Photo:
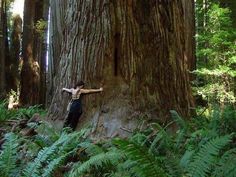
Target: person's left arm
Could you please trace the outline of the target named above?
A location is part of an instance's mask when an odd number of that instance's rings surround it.
[[[96,93],[104,91],[103,90],[102,86],[100,89],[80,89],[80,93],[86,94],[91,93]]]

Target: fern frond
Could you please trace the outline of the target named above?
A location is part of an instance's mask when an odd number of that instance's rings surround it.
[[[193,160],[189,165],[188,172],[194,177],[200,177],[207,176],[207,175],[211,170],[212,165],[215,163],[215,160],[218,155],[220,150],[228,144],[231,140],[231,135],[225,135],[227,136],[222,136],[211,140],[206,144],[202,146],[198,153],[195,156],[194,154]]]
[[[147,148],[143,146],[141,146],[127,140],[116,139],[115,141],[114,139],[114,144],[118,145],[118,146],[125,154],[129,159],[136,162],[136,166],[135,166],[131,169],[139,176],[148,177],[152,176],[153,177],[158,177],[167,176],[161,166],[160,163],[154,155],[149,153]]]
[[[34,176],[36,177],[40,175],[40,170],[42,167],[43,162],[44,162],[57,151],[58,147],[64,142],[66,141],[67,137],[64,133],[53,145],[49,147],[45,147],[41,150],[39,152],[36,159],[27,166],[23,173],[26,177],[30,177]]]
[[[179,116],[179,115],[175,110],[171,110],[170,113],[171,113],[171,117],[172,117],[179,127],[181,129],[187,130],[189,127],[189,126],[185,120]]]
[[[102,167],[104,163],[105,164],[106,164],[110,163],[114,165],[118,164],[120,160],[124,158],[121,153],[114,151],[110,151],[112,152],[101,153],[97,155],[93,156],[87,161],[81,164],[82,165],[76,165],[79,167],[74,168],[70,174],[69,177],[77,177],[88,171],[91,167],[95,166],[96,167]]]
[[[17,155],[17,151],[19,146],[18,142],[18,138],[15,134],[11,133],[5,135],[5,141],[3,145],[2,146],[2,150],[0,154],[0,174],[2,177],[6,176],[10,176],[10,175],[16,167]]]
[[[168,147],[172,145],[172,140],[170,136],[165,130],[162,126],[157,123],[153,123],[155,124],[151,124],[158,130],[158,132],[155,137],[151,144],[149,149],[149,153],[156,153],[158,149],[160,149],[162,147]]]
[[[180,161],[180,166],[185,169],[186,169],[188,165],[189,164],[192,157],[195,151],[193,150],[186,150]]]
[[[78,147],[79,137],[80,139],[81,133],[79,132],[75,132],[70,134],[65,134],[66,137],[62,144],[57,148],[57,152],[47,161],[48,165],[44,168],[44,173],[41,175],[44,177],[50,177],[53,172],[57,168],[65,162],[66,158],[72,154],[73,154],[77,151]]]
[[[54,170],[62,164],[63,164],[63,163],[65,160],[67,156],[67,154],[63,156],[60,156],[57,158],[51,161],[44,170],[44,174],[43,172],[42,177],[50,177]]]
[[[92,157],[90,156],[95,156],[95,155],[103,153],[104,151],[102,148],[95,144],[93,144],[89,142],[83,142],[79,144],[80,147],[85,149],[85,150],[88,155],[88,156]]]
[[[225,152],[215,167],[215,171],[213,172],[213,176],[218,177],[223,177],[221,176],[230,177],[236,177],[236,148],[232,149],[231,149]]]
[[[164,158],[163,162],[165,167],[165,170],[168,174],[168,176],[175,177],[180,177],[183,173],[183,171],[181,167],[179,161],[180,163],[180,160],[178,156],[176,155],[178,154],[172,154],[168,155],[168,156]]]

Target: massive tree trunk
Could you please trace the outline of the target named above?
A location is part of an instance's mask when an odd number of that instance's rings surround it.
[[[21,74],[21,84],[20,103],[23,105],[29,105],[38,104],[39,102],[39,85],[40,81],[39,70],[39,65],[37,61],[33,58],[34,32],[34,24],[35,10],[35,6],[36,0],[25,0],[24,9],[24,14],[23,35],[22,47],[23,59],[23,64]]]
[[[7,28],[6,23],[7,25],[6,18],[6,1],[4,0],[0,0],[0,98],[4,98],[6,95],[6,86],[5,69],[5,62],[6,58],[5,47],[5,42],[7,38],[6,37],[6,30]]]
[[[49,111],[49,115],[52,119],[61,118],[63,119],[66,113],[65,108],[69,98],[61,94],[62,87],[69,87],[78,80],[84,80],[86,83],[86,87],[99,87],[102,83],[105,91],[101,94],[89,95],[85,96],[84,105],[84,112],[79,124],[82,126],[87,122],[92,123],[96,134],[110,136],[117,134],[123,135],[127,129],[134,129],[140,121],[147,121],[155,119],[161,122],[165,122],[169,120],[169,111],[174,109],[179,112],[182,116],[187,117],[190,115],[190,108],[193,106],[189,80],[188,70],[193,59],[192,50],[190,55],[186,46],[192,46],[193,42],[192,31],[187,31],[188,35],[185,33],[187,29],[186,25],[190,24],[193,19],[193,10],[185,10],[189,8],[193,8],[192,3],[184,3],[178,0],[132,0],[128,1],[106,0],[91,0],[87,1],[79,0],[51,0],[51,24],[50,66],[50,77],[52,101]]]

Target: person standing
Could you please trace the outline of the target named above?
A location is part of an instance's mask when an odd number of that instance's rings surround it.
[[[74,87],[69,89],[67,88],[63,88],[62,91],[65,92],[69,93],[72,95],[71,104],[69,108],[69,113],[66,119],[63,127],[71,127],[73,131],[74,130],[75,130],[79,119],[82,113],[82,98],[84,94],[95,93],[102,92],[103,90],[103,88],[102,87],[98,89],[84,89],[84,85],[85,85],[83,81],[79,81]]]

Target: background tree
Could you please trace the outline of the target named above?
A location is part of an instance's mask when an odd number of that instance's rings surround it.
[[[22,49],[23,59],[23,64],[21,72],[21,87],[20,98],[20,102],[22,105],[33,104],[37,104],[39,101],[39,78],[40,80],[39,73],[39,65],[38,63],[33,57],[34,31],[34,25],[35,9],[35,5],[36,1],[34,0],[25,0],[24,7],[24,15],[23,34]]]
[[[8,84],[10,89],[13,89],[16,93],[19,86],[19,81],[20,83],[19,76],[19,63],[21,46],[22,30],[22,20],[20,16],[18,15],[15,16],[13,16],[12,20],[13,26],[12,24],[11,42],[10,51],[11,54],[9,59],[10,59],[9,74],[8,80],[9,84]]]
[[[51,22],[52,26],[50,35],[51,39],[49,69],[51,88],[49,88],[52,99],[52,103],[49,109],[49,114],[51,118],[64,118],[66,105],[68,100],[65,96],[61,95],[61,91],[62,87],[70,86],[76,81],[81,79],[86,82],[86,86],[93,87],[99,87],[102,82],[105,92],[101,95],[87,96],[85,100],[85,112],[83,121],[92,121],[94,128],[98,132],[111,136],[116,133],[122,133],[122,127],[125,129],[133,129],[141,116],[140,111],[150,119],[155,118],[162,122],[168,121],[169,110],[173,109],[177,110],[180,114],[186,117],[190,115],[190,109],[193,105],[191,93],[189,85],[188,68],[188,61],[193,59],[193,55],[185,55],[186,46],[192,46],[193,42],[193,38],[186,39],[185,30],[185,21],[192,20],[193,13],[188,13],[193,11],[184,11],[184,9],[193,8],[191,3],[183,3],[182,1],[172,0],[160,1],[152,0],[114,1],[110,0],[102,1],[79,1],[51,0]],[[184,20],[184,12],[187,13]]]
[[[5,48],[6,32],[5,34],[6,28],[6,10],[6,1],[4,0],[0,0],[0,49],[1,47],[0,54],[0,94],[1,92],[0,97],[4,97],[5,93],[6,93],[6,89],[5,87],[6,83],[5,76]]]
[[[45,43],[46,29],[47,23],[43,21],[46,17],[47,21],[48,7],[48,0],[43,1],[31,0],[26,0],[24,7],[24,17],[23,40],[22,48],[23,52],[23,65],[21,73],[21,87],[20,100],[21,104],[25,105],[44,104],[45,100],[45,89],[46,91],[45,85],[46,81],[45,77],[46,67],[46,60]],[[44,25],[42,26],[41,19]]]
[[[207,6],[201,1],[197,1],[197,10],[196,8],[197,16],[197,43],[198,69],[196,72],[198,75],[196,89],[197,94],[202,95],[202,97],[210,103],[223,105],[228,104],[234,104],[236,101],[234,90],[235,86],[234,80],[236,76],[235,67],[236,61],[235,54],[236,50],[235,45],[236,30],[233,26],[233,23],[231,19],[231,12],[229,8],[225,8],[221,6],[220,1],[208,1]]]

